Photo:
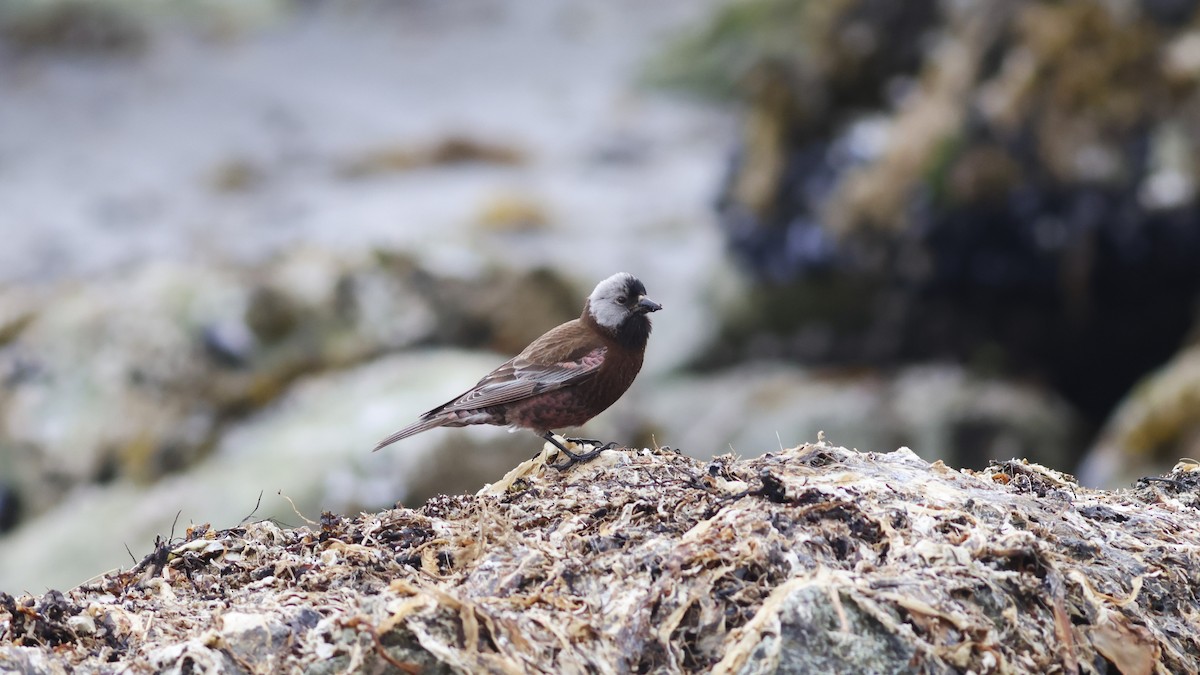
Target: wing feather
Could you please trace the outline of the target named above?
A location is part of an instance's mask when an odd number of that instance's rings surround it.
[[[447,412],[476,409],[509,403],[527,398],[547,391],[551,391],[578,384],[594,376],[603,362],[605,347],[597,347],[579,360],[545,365],[528,363],[518,358],[506,363],[484,379],[474,388],[443,408],[438,412]]]
[[[603,363],[607,348],[600,339],[577,319],[556,327],[531,344],[520,354],[499,367],[480,380],[474,388],[452,401],[423,415],[426,419],[443,413],[477,409],[519,401],[541,393],[579,384],[594,376]]]

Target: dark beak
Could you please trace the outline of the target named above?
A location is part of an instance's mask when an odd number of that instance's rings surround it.
[[[640,296],[636,308],[641,312],[646,313],[658,311],[662,309],[662,306],[645,296]]]

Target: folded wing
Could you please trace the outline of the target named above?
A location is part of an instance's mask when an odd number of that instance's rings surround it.
[[[606,348],[600,345],[576,360],[547,364],[533,363],[523,356],[518,356],[501,366],[484,378],[471,390],[442,407],[425,415],[435,415],[451,412],[484,408],[519,401],[541,393],[579,384],[594,376],[604,361]]]
[[[521,353],[480,380],[475,387],[456,398],[421,415],[417,421],[384,439],[376,446],[376,450],[399,440],[435,427],[498,422],[473,419],[472,411],[513,403],[542,393],[580,384],[595,376],[605,361],[607,348],[603,341],[576,319],[556,327],[536,340]]]

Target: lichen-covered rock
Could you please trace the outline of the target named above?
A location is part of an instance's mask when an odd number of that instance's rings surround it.
[[[525,463],[475,496],[437,497],[416,510],[399,509],[349,518],[326,514],[315,528],[283,529],[267,521],[221,531],[193,527],[182,540],[163,542],[133,570],[105,575],[66,593],[18,598],[0,594],[0,662],[42,673],[125,668],[177,672],[199,667],[319,673],[392,669],[408,672],[996,672],[1193,672],[1200,668],[1199,541],[1191,523],[1200,499],[1200,472],[1181,470],[1126,492],[1081,489],[1070,476],[1021,461],[1002,462],[977,473],[924,462],[906,448],[889,454],[860,453],[817,443],[742,462],[728,455],[705,463],[665,450],[609,450],[592,462],[560,474],[546,467],[544,456]],[[95,629],[74,629],[83,614]]]

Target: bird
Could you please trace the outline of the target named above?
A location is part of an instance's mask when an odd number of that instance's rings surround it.
[[[590,459],[616,445],[615,441],[602,445],[594,439],[566,438],[567,442],[599,446],[589,453],[574,453],[556,439],[553,429],[581,426],[616,402],[631,385],[640,370],[651,329],[649,314],[661,310],[663,306],[648,297],[643,283],[632,274],[621,272],[602,280],[585,300],[581,316],[547,331],[517,355],[482,378],[472,389],[420,415],[417,421],[382,439],[373,450],[377,451],[400,440],[437,427],[458,427],[481,424],[509,426],[510,430],[529,429],[552,444],[568,458],[564,463],[551,465],[560,470]]]

